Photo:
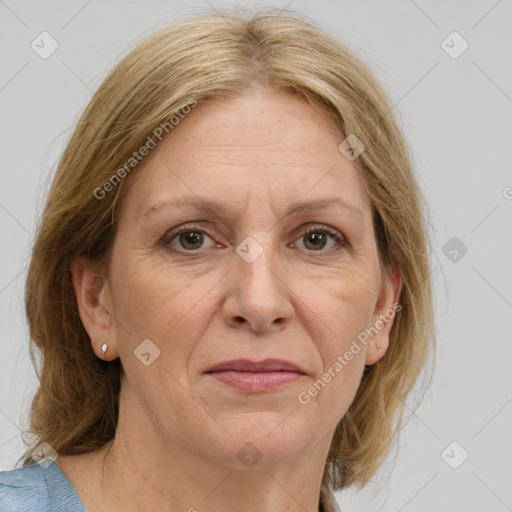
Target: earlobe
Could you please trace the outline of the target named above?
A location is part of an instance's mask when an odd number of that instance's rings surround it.
[[[113,341],[114,327],[110,312],[111,308],[108,282],[101,274],[99,265],[83,257],[76,257],[71,264],[72,279],[79,312],[81,320],[91,340],[92,347],[98,357],[107,360],[111,360],[118,357],[116,345]],[[102,350],[102,346],[108,342],[108,355]]]
[[[401,273],[397,265],[394,270],[383,279],[380,292],[374,314],[372,318],[372,325],[367,329],[371,332],[371,337],[367,347],[365,363],[368,366],[374,364],[383,358],[390,346],[390,334],[396,314],[401,308],[399,301],[402,288],[402,280]]]

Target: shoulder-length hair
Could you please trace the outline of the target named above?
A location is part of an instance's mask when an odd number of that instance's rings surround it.
[[[355,135],[366,148],[355,161],[370,198],[380,262],[383,269],[399,268],[402,278],[401,309],[394,319],[389,350],[381,360],[365,369],[354,401],[336,428],[326,463],[322,484],[335,489],[366,485],[390,452],[392,440],[402,424],[404,401],[418,380],[434,346],[430,267],[430,244],[423,215],[426,205],[415,178],[404,139],[385,93],[366,65],[342,43],[288,10],[284,14],[260,13],[248,19],[234,13],[199,15],[154,33],[133,49],[106,77],[83,113],[61,157],[38,228],[27,277],[25,301],[31,339],[30,351],[40,384],[31,404],[29,434],[36,437],[21,459],[27,466],[40,443],[46,442],[60,454],[82,454],[99,448],[115,437],[122,366],[119,359],[107,363],[95,356],[87,333],[80,319],[71,276],[71,260],[82,255],[103,265],[106,272],[116,230],[118,206],[126,180],[137,170],[125,164],[159,127],[167,125],[185,105],[238,95],[255,86],[300,96],[319,111],[328,115],[343,136]],[[36,365],[34,350],[38,349],[41,357]]]

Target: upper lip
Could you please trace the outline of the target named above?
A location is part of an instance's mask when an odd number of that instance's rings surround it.
[[[206,372],[207,373],[223,371],[258,372],[285,371],[305,374],[305,371],[299,366],[289,361],[272,358],[257,362],[247,359],[240,359],[225,361],[217,364],[209,368]]]

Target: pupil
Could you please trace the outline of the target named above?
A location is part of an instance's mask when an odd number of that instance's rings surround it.
[[[202,240],[202,234],[197,232],[187,232],[189,233],[185,233],[181,234],[180,238],[183,246],[187,248],[188,245],[199,245],[200,247]],[[188,247],[194,249],[198,247]]]
[[[322,241],[323,242],[325,242],[325,234],[321,233],[322,234],[316,233],[312,233],[308,235],[308,240],[313,240],[313,248],[323,247]]]

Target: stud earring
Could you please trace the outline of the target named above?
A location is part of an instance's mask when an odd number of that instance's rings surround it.
[[[108,346],[105,342],[101,347],[102,353],[105,354],[107,352]]]
[[[381,346],[378,344],[376,344],[376,347],[379,352],[383,350]]]

